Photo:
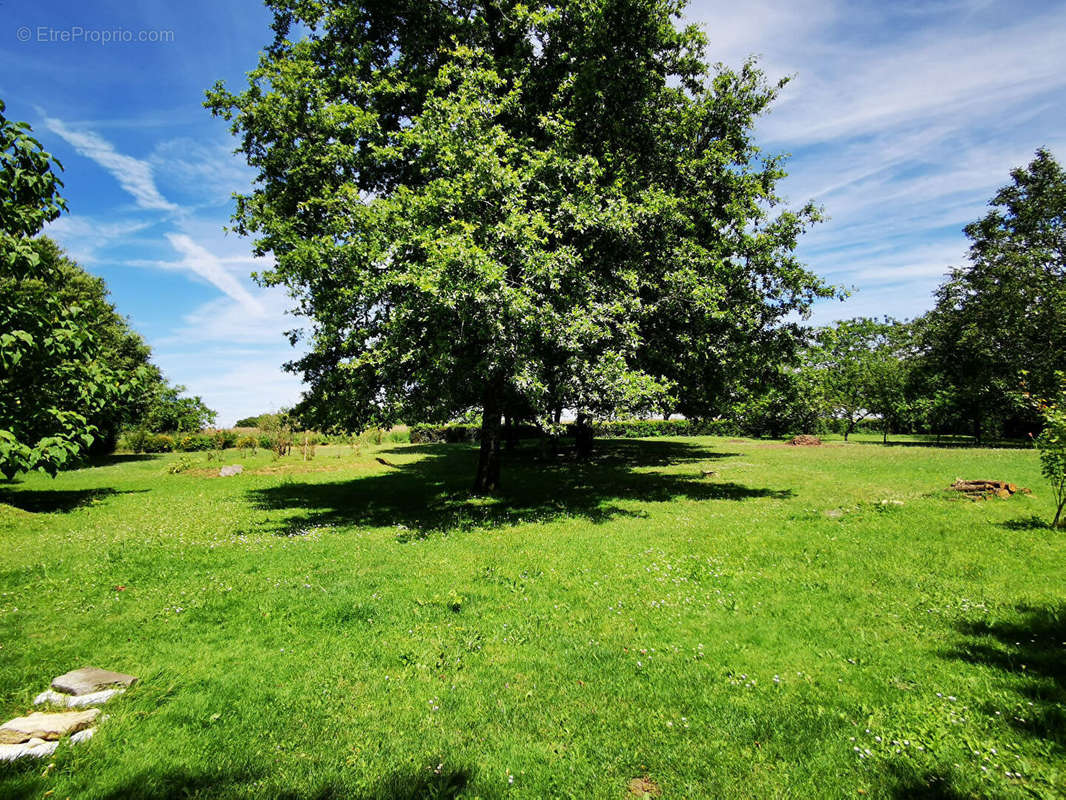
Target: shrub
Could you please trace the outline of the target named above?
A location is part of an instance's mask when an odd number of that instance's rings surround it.
[[[119,447],[137,453],[143,453],[145,441],[153,435],[142,429],[137,429],[126,432],[119,440]]]
[[[448,424],[444,425],[414,425],[410,427],[409,438],[412,443],[462,443],[479,441],[480,428],[472,425],[456,424]]]
[[[1037,408],[1043,418],[1044,428],[1035,441],[1040,455],[1042,475],[1047,479],[1051,486],[1056,507],[1055,515],[1051,525],[1057,527],[1064,524],[1063,511],[1066,506],[1066,377],[1060,372],[1057,376],[1062,386],[1059,396],[1051,400],[1036,402]]]
[[[171,436],[163,434],[157,435],[149,435],[144,439],[142,447],[144,453],[160,453],[171,452],[174,447],[174,442]]]
[[[177,446],[179,450],[188,452],[191,451],[204,451],[212,449],[215,445],[211,436],[200,434],[191,434],[182,437],[179,441]]]
[[[215,449],[221,450],[233,447],[236,445],[238,438],[237,434],[231,431],[225,430],[217,430],[211,437]]]
[[[162,434],[156,435],[142,429],[129,431],[119,439],[119,447],[137,453],[158,453],[171,452],[174,448],[174,441],[171,436]]]
[[[290,416],[285,412],[277,414],[263,414],[258,419],[258,426],[262,433],[260,440],[261,446],[272,451],[276,459],[288,454],[291,447],[293,437]]]
[[[594,435],[611,438],[641,438],[645,437],[710,435],[727,436],[740,434],[740,429],[733,421],[716,419],[706,420],[692,420],[688,419],[672,420],[629,419],[602,421],[594,424]],[[410,443],[473,443],[479,441],[480,427],[473,425],[453,423],[444,425],[414,425],[410,427],[409,438]],[[519,439],[542,438],[545,432],[533,425],[517,425],[514,433]],[[571,423],[565,426],[566,435],[573,436],[575,424]],[[507,432],[503,431],[502,435],[506,438]]]
[[[236,443],[236,447],[243,450],[251,450],[254,452],[259,446],[259,440],[253,436],[246,435],[238,439]]]
[[[184,454],[177,460],[172,462],[167,466],[166,471],[169,474],[178,474],[183,473],[194,467],[196,463],[191,456]]]

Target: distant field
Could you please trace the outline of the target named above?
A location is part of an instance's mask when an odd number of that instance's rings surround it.
[[[666,798],[1021,798],[1066,796],[1066,534],[1045,527],[1052,503],[1033,450],[936,449],[905,441],[887,448],[869,437],[807,449],[743,439],[702,438],[602,441],[591,464],[542,457],[532,443],[504,456],[504,493],[491,500],[467,498],[477,451],[462,445],[319,447],[314,461],[226,451],[222,462],[205,455],[114,456],[107,465],[0,485],[0,716],[20,716],[53,676],[89,663],[139,675],[142,682],[110,705],[96,737],[41,761],[0,764],[0,797],[105,798],[626,798],[643,787]],[[977,503],[949,497],[941,490],[957,477],[1005,479],[1034,489],[1033,495]],[[221,464],[243,464],[239,477],[214,478]],[[194,460],[190,472],[167,473],[182,458]]]

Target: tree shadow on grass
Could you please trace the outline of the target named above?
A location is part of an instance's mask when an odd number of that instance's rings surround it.
[[[89,456],[85,463],[86,466],[95,467],[102,467],[134,462],[149,461],[161,458],[156,454],[142,454],[124,453],[122,454],[113,453]]]
[[[1049,521],[1035,515],[1026,518],[1022,518],[996,523],[996,526],[1009,530],[1016,531],[1053,530]]]
[[[464,797],[474,796],[487,800],[494,800],[501,795],[497,792],[486,793],[485,787],[471,785],[474,775],[470,768],[451,768],[441,764],[437,769],[429,768],[422,770],[400,771],[385,777],[367,797],[377,800],[457,800]]]
[[[1010,450],[1025,449],[1032,449],[1032,442],[1023,439],[1011,440],[994,440],[977,443],[970,437],[943,437],[939,443],[933,435],[922,439],[907,441],[889,439],[886,443],[880,440],[850,439],[850,444],[884,447],[917,447],[943,449],[1006,449]]]
[[[585,463],[567,457],[540,457],[536,448],[521,448],[504,454],[502,491],[490,498],[473,498],[469,493],[476,456],[472,447],[459,445],[428,445],[415,448],[397,448],[384,452],[397,455],[424,454],[424,458],[409,464],[390,464],[389,471],[349,481],[326,483],[289,483],[249,491],[250,500],[259,510],[292,512],[286,519],[266,519],[259,529],[288,537],[331,525],[398,526],[400,541],[477,527],[494,527],[573,516],[599,524],[617,516],[641,517],[644,513],[621,504],[633,502],[668,502],[676,499],[741,501],[750,499],[791,497],[793,491],[753,488],[703,475],[697,465],[732,457],[734,453],[715,453],[697,445],[675,442],[613,440],[599,443],[596,457]]]
[[[468,796],[473,773],[469,768],[443,768],[438,771],[427,767],[424,772],[402,771],[385,776],[377,785],[368,791],[355,794],[338,780],[328,780],[303,787],[282,788],[265,785],[256,786],[254,795],[265,800],[345,800],[355,796],[380,800],[455,800]],[[217,800],[238,795],[247,796],[249,787],[260,781],[269,784],[269,780],[263,772],[249,769],[204,771],[180,768],[163,772],[146,770],[94,794],[101,800]],[[48,783],[40,776],[41,764],[37,759],[24,759],[7,771],[0,766],[0,794],[6,788],[19,789],[12,797],[36,795]],[[487,793],[482,786],[475,793],[484,800],[495,800],[500,793]],[[20,780],[5,782],[4,777]]]
[[[890,796],[899,800],[966,800],[973,796],[962,792],[953,787],[950,777],[934,773],[919,775],[907,775],[897,768],[894,772],[890,792]]]
[[[0,488],[0,504],[5,504],[32,513],[65,513],[105,498],[120,494],[143,493],[148,489],[119,491],[111,488],[105,488],[78,490],[33,490],[27,489],[15,490]]]
[[[968,638],[946,655],[974,664],[995,668],[1006,675],[1015,689],[1026,701],[1018,712],[1004,715],[1009,723],[1019,730],[1056,745],[1061,750],[1066,750],[1066,604],[1042,607],[1019,606],[1016,619],[996,622],[979,621],[958,623],[957,629]]]

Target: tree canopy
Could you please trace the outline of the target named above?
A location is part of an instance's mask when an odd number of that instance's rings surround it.
[[[86,325],[92,329],[100,363],[120,376],[140,375],[138,390],[125,393],[92,412],[86,421],[97,429],[90,449],[94,452],[110,452],[114,447],[121,429],[140,420],[147,411],[152,387],[163,382],[161,371],[150,361],[151,351],[141,336],[132,329],[126,319],[119,315],[109,299],[109,291],[103,279],[87,272],[76,263],[48,236],[38,236],[29,244],[39,259],[39,268],[34,276],[9,287],[12,303],[39,308],[51,298],[66,307],[78,307]]]
[[[711,411],[737,381],[769,367],[796,338],[786,319],[830,291],[792,256],[797,236],[819,216],[813,207],[779,211],[775,185],[783,175],[779,158],[762,155],[752,142],[753,121],[771,104],[781,84],[769,84],[752,62],[736,70],[707,67],[703,33],[677,25],[684,3],[661,0],[581,0],[559,3],[274,2],[274,39],[237,95],[217,84],[206,104],[229,121],[258,180],[251,193],[237,199],[236,228],[276,261],[260,280],[287,286],[311,325],[309,354],[290,365],[308,384],[300,414],[321,424],[353,429],[405,420],[444,421],[475,407],[482,412],[482,452],[475,489],[488,492],[497,486],[500,416],[520,408],[548,426],[558,408],[575,409],[581,419],[654,408]]]
[[[1039,419],[1017,399],[1020,391],[1036,396],[1051,396],[1057,388],[1055,372],[1066,370],[1066,174],[1048,151],[1041,148],[1028,166],[1011,171],[1011,182],[992,197],[989,214],[964,228],[971,243],[968,265],[954,269],[937,293],[937,305],[922,323],[926,335],[927,367],[935,376],[934,382],[949,392],[956,414],[968,419],[977,438],[995,422],[1014,422],[1016,435],[1039,426]]]
[[[44,224],[58,217],[66,205],[58,193],[62,185],[52,168],[59,165],[30,134],[29,125],[8,121],[0,101],[0,471],[9,478],[20,471],[39,469],[54,474],[64,465],[80,456],[100,432],[94,421],[133,391],[144,377],[143,369],[124,374],[107,363],[104,339],[81,302],[67,302],[59,293],[41,288],[61,281],[62,264],[48,244],[34,241]]]

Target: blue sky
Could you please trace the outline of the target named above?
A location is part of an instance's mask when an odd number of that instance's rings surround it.
[[[983,214],[988,198],[1042,145],[1066,159],[1066,4],[1051,2],[755,0],[743,3],[701,0],[690,5],[689,19],[704,24],[711,39],[710,60],[735,65],[755,53],[770,76],[793,76],[775,107],[758,125],[759,140],[768,151],[792,154],[782,191],[794,205],[813,198],[830,218],[804,239],[799,252],[812,269],[832,282],[856,289],[849,301],[822,303],[811,317],[817,323],[858,315],[914,316],[931,307],[931,293],[948,267],[963,261],[967,246],[960,228]],[[172,380],[186,385],[219,412],[219,423],[290,404],[299,396],[299,380],[280,369],[294,354],[282,332],[300,323],[286,313],[285,293],[258,288],[249,276],[256,267],[248,243],[224,231],[232,209],[231,193],[247,189],[251,174],[236,155],[225,124],[202,109],[203,91],[221,78],[237,89],[270,34],[268,12],[256,3],[164,2],[31,3],[0,0],[0,92],[9,118],[29,121],[41,141],[62,160],[70,213],[47,229],[86,269],[105,277],[117,307],[153,347],[155,360]]]

